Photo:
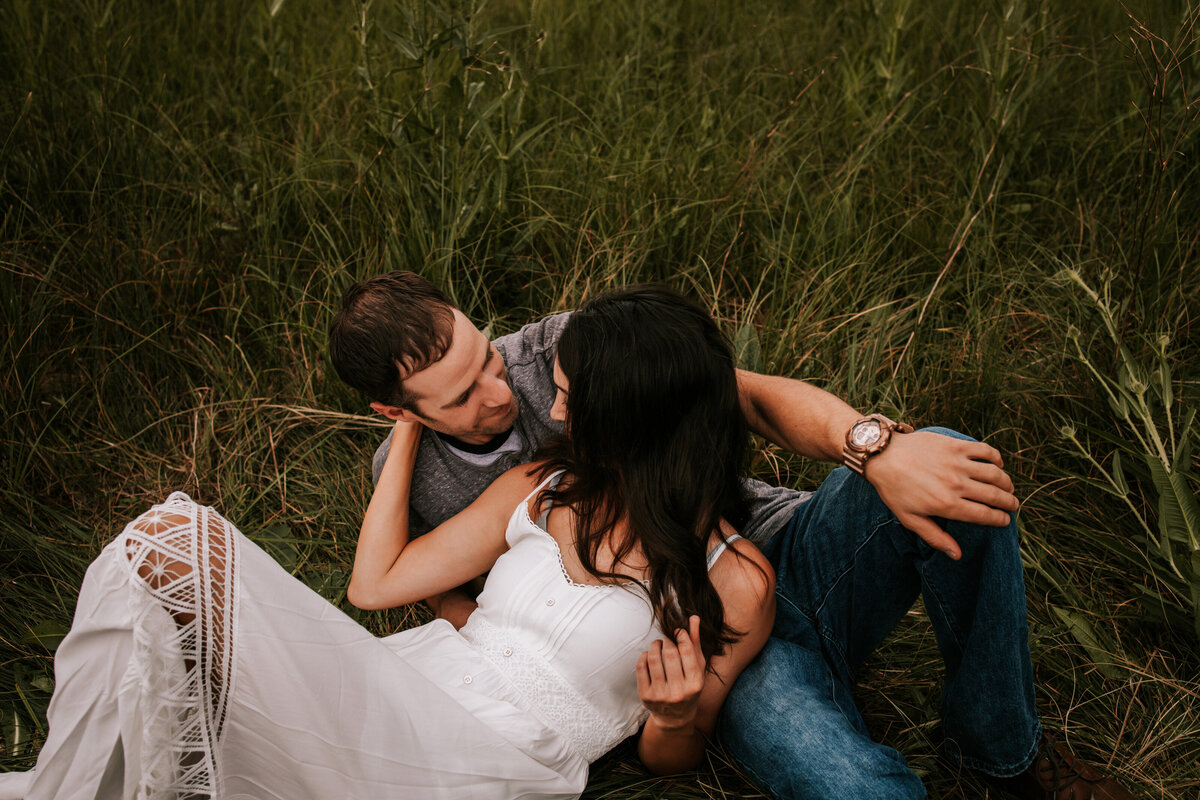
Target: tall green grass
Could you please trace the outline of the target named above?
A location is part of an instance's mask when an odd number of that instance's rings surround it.
[[[498,335],[612,285],[665,280],[711,306],[749,367],[811,379],[860,407],[968,431],[1001,447],[1022,497],[1033,653],[1045,719],[1093,762],[1107,763],[1148,797],[1187,797],[1200,789],[1200,661],[1196,491],[1200,206],[1200,61],[1196,2],[848,0],[676,3],[658,0],[592,2],[404,0],[183,3],[11,0],[0,8],[0,390],[5,415],[0,448],[0,766],[23,769],[35,758],[52,686],[52,649],[67,627],[85,565],[131,516],[175,488],[218,507],[297,575],[342,607],[359,517],[370,493],[366,459],[384,430],[329,370],[324,335],[340,293],[355,280],[397,266],[421,271],[445,287],[474,318]],[[867,669],[859,695],[875,735],[904,751],[936,796],[984,796],[982,784],[949,771],[934,758],[940,667],[919,607]],[[598,768],[588,796],[756,796],[719,755],[695,777],[652,780],[626,748]],[[829,469],[763,446],[753,468],[764,478],[811,487]],[[423,619],[420,608],[356,617],[380,634]]]

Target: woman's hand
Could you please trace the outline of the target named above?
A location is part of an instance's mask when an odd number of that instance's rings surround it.
[[[694,727],[701,694],[704,687],[707,663],[700,646],[700,618],[694,615],[689,618],[689,630],[677,630],[674,642],[669,639],[655,641],[648,650],[642,653],[637,664],[637,682],[640,699],[650,712],[652,722],[662,731],[691,731]]]

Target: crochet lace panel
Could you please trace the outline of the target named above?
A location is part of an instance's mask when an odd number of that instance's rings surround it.
[[[526,700],[530,708],[550,727],[570,742],[576,753],[591,763],[636,731],[648,713],[643,708],[640,716],[630,719],[615,719],[604,714],[540,656],[522,647],[516,637],[484,620],[478,615],[472,615],[459,632],[500,671]]]
[[[217,798],[221,792],[215,753],[227,711],[232,681],[232,646],[236,617],[234,586],[237,566],[237,533],[233,525],[211,509],[196,504],[179,492],[130,523],[123,532],[124,551],[129,560],[134,626],[134,671],[140,683],[142,778],[136,796],[149,800]]]

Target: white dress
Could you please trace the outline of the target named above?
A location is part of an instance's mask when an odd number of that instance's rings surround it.
[[[56,651],[56,691],[49,710],[50,732],[25,798],[278,798],[284,800],[350,798],[571,798],[585,788],[589,763],[638,729],[647,714],[637,696],[635,666],[639,654],[661,635],[642,590],[630,586],[576,584],[565,572],[557,542],[529,518],[527,501],[516,507],[506,531],[509,548],[492,569],[476,610],[460,633],[441,620],[381,639],[372,635],[289,574],[220,515],[177,493],[130,524],[88,569],[71,632]]]

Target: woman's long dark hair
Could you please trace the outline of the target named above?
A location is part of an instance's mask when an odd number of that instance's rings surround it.
[[[541,474],[565,468],[572,477],[544,498],[570,506],[575,512],[576,547],[584,569],[605,580],[629,580],[629,576],[596,569],[597,552],[617,523],[625,520],[632,535],[609,543],[617,565],[638,545],[647,561],[648,596],[662,630],[672,637],[694,613],[701,618],[701,650],[711,658],[740,634],[726,625],[720,598],[707,577],[706,558],[711,533],[719,536],[722,517],[739,527],[747,516],[740,475],[747,456],[747,430],[739,405],[735,369],[730,347],[710,315],[693,302],[661,286],[635,286],[599,295],[573,314],[561,334],[556,355],[569,384],[567,398],[568,435],[549,442],[538,455],[548,460]]]

